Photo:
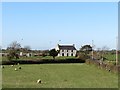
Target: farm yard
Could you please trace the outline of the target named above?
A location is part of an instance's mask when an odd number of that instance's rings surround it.
[[[103,69],[99,69],[93,65],[88,65],[84,63],[79,63],[75,64],[41,64],[23,65],[13,65],[15,66],[8,65],[4,65],[4,67],[2,70],[2,77],[3,75],[2,86],[4,88],[41,88],[118,88],[118,76],[116,73],[112,73],[104,70]],[[41,83],[37,83],[38,78],[39,79],[41,79]],[[21,66],[21,69],[18,69],[19,66]],[[17,68],[17,70],[16,71],[13,69]]]

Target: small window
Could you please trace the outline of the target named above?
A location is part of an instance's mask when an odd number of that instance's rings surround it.
[[[61,50],[62,53],[64,53],[64,50]]]
[[[67,52],[69,51],[68,49]]]
[[[70,51],[73,52],[73,50]]]

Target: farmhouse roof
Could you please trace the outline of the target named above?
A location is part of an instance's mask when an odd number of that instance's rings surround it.
[[[64,50],[76,50],[75,46],[73,45],[75,44],[71,45],[59,45],[58,43],[58,48]]]

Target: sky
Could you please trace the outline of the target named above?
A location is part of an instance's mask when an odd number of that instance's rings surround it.
[[[6,2],[2,3],[2,47],[4,48],[8,47],[11,42],[16,41],[20,43],[22,47],[26,46],[30,46],[32,50],[33,49],[41,49],[43,50],[53,48],[58,44],[75,44],[76,48],[79,50],[80,47],[84,45],[88,44],[92,45],[92,39],[96,49],[105,46],[109,47],[111,49],[115,49],[116,47],[116,38],[118,34],[118,3],[116,2],[102,2],[104,3],[96,2],[55,2],[18,2]]]

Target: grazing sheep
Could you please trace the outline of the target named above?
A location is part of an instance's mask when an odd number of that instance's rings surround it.
[[[19,65],[19,63],[16,64]]]
[[[14,65],[11,65],[12,68]]]
[[[3,68],[5,67],[1,65],[1,68]]]
[[[39,79],[38,78],[37,83],[41,83],[41,79]]]
[[[20,65],[19,68],[20,69],[21,69]]]
[[[17,71],[17,68],[15,68],[15,71]]]

